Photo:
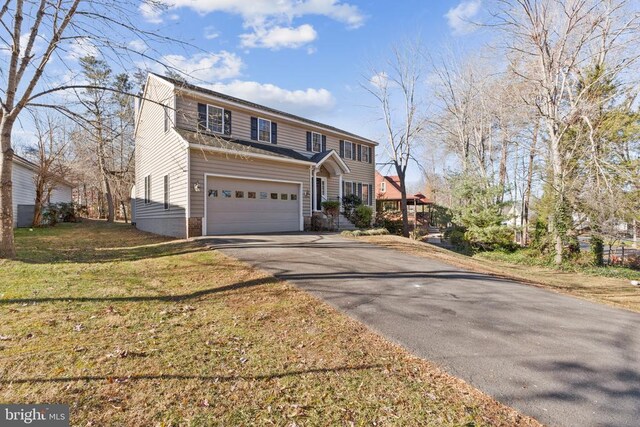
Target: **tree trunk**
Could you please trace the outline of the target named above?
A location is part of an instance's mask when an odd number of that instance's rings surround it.
[[[529,154],[526,189],[524,196],[523,211],[521,216],[524,222],[523,225],[523,243],[525,246],[529,244],[529,209],[530,205],[533,171],[538,136],[539,126],[536,121]]]
[[[552,234],[555,252],[554,261],[556,265],[562,264],[564,252],[562,236],[562,231],[558,226],[560,221],[564,221],[559,215],[562,211],[564,200],[564,196],[562,172],[562,160],[560,150],[560,142],[557,133],[556,125],[553,125],[550,133],[552,170],[552,180],[554,196],[554,211],[549,223],[553,223]]]
[[[100,146],[98,152],[98,158],[99,166],[104,193],[107,203],[107,222],[114,222],[115,211],[113,197],[105,163],[105,159],[104,148],[102,142],[99,142]]]
[[[42,209],[44,202],[44,181],[39,174],[36,183],[36,193],[35,198],[34,213],[32,221],[32,226],[37,227],[41,225],[42,221]]]
[[[508,145],[508,141],[505,134],[502,138],[501,155],[499,169],[499,185],[501,192],[498,198],[498,203],[502,203],[504,199],[504,195],[506,182],[507,170]]]
[[[125,224],[128,223],[127,212],[125,202],[121,200],[121,205],[123,213],[124,219]]]
[[[13,122],[9,119],[5,115],[0,122],[0,222],[0,258],[12,259],[16,257],[13,229],[13,209],[12,186],[12,174],[13,150],[11,146],[11,135]]]
[[[404,172],[400,166],[396,164],[396,171],[397,171],[400,183],[401,197],[401,205],[402,221],[403,237],[409,237],[409,224],[407,206],[407,202],[405,180],[405,176]]]

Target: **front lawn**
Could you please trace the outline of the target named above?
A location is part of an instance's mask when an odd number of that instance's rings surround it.
[[[389,343],[356,322],[296,288],[194,242],[177,241],[134,231],[129,225],[88,222],[80,224],[62,224],[52,229],[17,230],[18,260],[0,262],[0,403],[70,403],[73,425],[372,425],[538,425],[534,420],[522,416],[430,364]]]

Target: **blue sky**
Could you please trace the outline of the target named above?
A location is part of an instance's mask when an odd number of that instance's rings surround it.
[[[468,21],[481,17],[484,6],[481,0],[448,1],[298,0],[171,0],[171,5],[163,10],[142,6],[140,12],[141,25],[148,29],[158,29],[163,33],[190,43],[199,49],[169,43],[146,45],[140,40],[129,40],[130,48],[151,54],[183,71],[191,82],[340,127],[378,141],[382,134],[375,121],[376,115],[366,105],[375,105],[374,100],[358,85],[367,80],[367,64],[380,62],[392,44],[403,39],[420,37],[425,46],[433,53],[453,45],[455,49],[468,49],[479,43],[479,33]],[[64,68],[73,69],[73,63],[80,55],[97,52],[89,42],[71,46]],[[416,180],[418,175],[415,170],[411,176]],[[164,70],[152,67],[157,72]]]

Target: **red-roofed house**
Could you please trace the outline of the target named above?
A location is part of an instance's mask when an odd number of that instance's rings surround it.
[[[399,211],[401,204],[401,194],[399,177],[394,175],[390,176],[384,176],[376,170],[375,182],[376,188],[375,192],[378,211]],[[433,204],[426,196],[421,193],[407,194],[407,204],[409,213],[417,210],[419,212],[425,212],[425,206]]]

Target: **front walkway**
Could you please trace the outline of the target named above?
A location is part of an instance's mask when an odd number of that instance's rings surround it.
[[[458,269],[442,262],[427,260],[380,247],[327,234],[286,234],[280,235],[229,236],[212,240],[212,246],[305,289],[424,358],[437,363],[450,372],[508,405],[551,425],[576,426],[636,426],[640,417],[640,315],[562,295],[534,287]]]

